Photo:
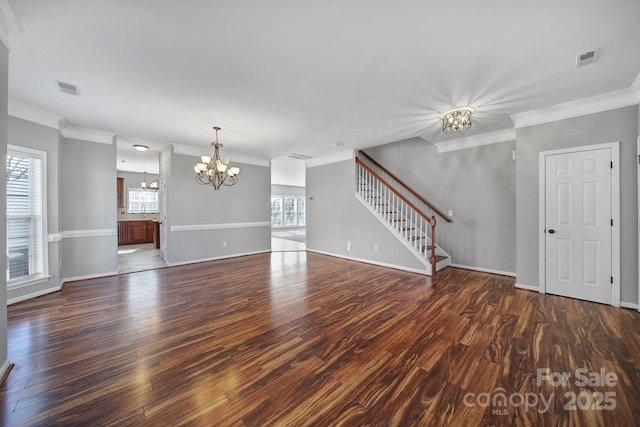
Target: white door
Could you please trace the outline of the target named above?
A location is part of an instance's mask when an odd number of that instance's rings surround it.
[[[612,304],[612,188],[611,149],[605,148],[545,156],[545,268],[546,292],[555,294],[608,304]]]

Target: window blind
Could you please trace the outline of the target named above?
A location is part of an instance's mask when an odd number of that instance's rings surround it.
[[[44,260],[43,207],[43,156],[30,152],[24,152],[13,150],[8,150],[6,166],[7,170],[7,191],[6,195],[7,217],[7,252],[9,263],[7,278],[9,280],[44,274]]]

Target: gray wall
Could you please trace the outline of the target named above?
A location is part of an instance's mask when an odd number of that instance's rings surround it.
[[[169,211],[168,219],[167,258],[168,263],[181,263],[270,250],[270,167],[236,163],[231,158],[231,163],[241,168],[238,184],[231,187],[223,187],[216,191],[212,187],[198,184],[195,180],[193,165],[199,160],[195,157],[163,151],[161,155],[161,175],[164,175],[168,167],[171,172],[167,177],[167,192]],[[201,229],[190,231],[172,231],[171,228],[177,226],[202,226],[214,224],[251,223],[262,222],[267,225],[255,227],[212,229]],[[223,241],[227,241],[227,247],[223,246]],[[170,155],[170,161],[165,157]]]
[[[7,139],[8,89],[8,52],[3,44],[0,44],[0,156],[6,159]],[[8,359],[7,344],[7,309],[6,304],[0,304],[0,366],[4,366]],[[2,254],[6,254],[6,226],[2,226],[0,232],[0,246]],[[6,197],[0,197],[0,218],[2,218],[2,223],[6,225]],[[6,274],[2,274],[2,284],[0,284],[0,299],[5,302],[7,297],[6,284]],[[0,194],[6,194],[6,180],[1,180],[0,189]],[[3,271],[6,271],[6,256],[2,256],[0,262]]]
[[[332,254],[426,271],[425,267],[412,252],[408,249],[361,203],[355,198],[355,160],[350,160],[308,168],[306,174],[307,204],[307,226],[306,243],[308,249],[331,253]],[[351,251],[346,250],[346,242],[351,241]],[[374,244],[378,244],[378,250],[374,251]]]
[[[515,162],[511,159],[515,142],[500,143],[438,154],[435,146],[419,138],[415,138],[364,150],[372,157],[446,214],[448,210],[453,210],[453,223],[448,224],[439,218],[436,230],[436,243],[451,255],[451,263],[512,273],[516,271],[515,249],[516,245],[515,224],[516,195],[515,188]]]
[[[621,252],[621,301],[636,304],[638,300],[638,283],[637,210],[638,192],[637,185],[636,140],[638,133],[638,105],[534,126],[517,129],[517,163],[516,168],[517,212],[517,258],[516,267],[518,283],[530,286],[539,287],[538,262],[538,240],[540,231],[538,225],[539,206],[538,199],[538,188],[539,152],[556,149],[619,141],[620,145]]]
[[[10,116],[8,120],[8,140],[9,144],[45,151],[47,155],[47,175],[46,179],[47,199],[47,231],[50,235],[62,232],[61,226],[60,205],[61,198],[60,179],[60,169],[59,164],[60,160],[61,138],[58,130],[18,118]],[[18,299],[27,295],[37,294],[46,290],[58,288],[62,279],[60,264],[61,241],[48,242],[48,266],[51,277],[47,281],[21,288],[8,291],[8,301]]]
[[[95,230],[113,230],[113,235],[65,238],[63,242],[62,261],[64,278],[73,278],[117,272],[117,237],[115,233],[117,226],[116,212],[113,207],[116,206],[116,147],[115,136],[112,145],[64,138],[61,147],[62,191],[62,230],[67,231],[87,231],[91,233]]]

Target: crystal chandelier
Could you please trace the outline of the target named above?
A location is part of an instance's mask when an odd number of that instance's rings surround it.
[[[220,153],[220,149],[224,146],[218,142],[218,132],[222,128],[215,126],[213,128],[216,133],[216,140],[210,144],[214,149],[213,156],[201,156],[200,161],[194,165],[194,170],[196,174],[196,181],[201,184],[211,186],[217,191],[222,185],[231,186],[237,183],[240,171],[240,167],[228,167],[229,161],[229,157],[221,157]]]
[[[471,114],[475,111],[469,107],[458,107],[443,113],[440,117],[442,120],[442,128],[443,132],[453,132],[462,131],[468,129],[472,126],[471,119]]]

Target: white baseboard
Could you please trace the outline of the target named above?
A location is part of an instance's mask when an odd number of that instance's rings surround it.
[[[11,363],[9,359],[6,359],[0,367],[0,379],[6,379],[6,376],[13,365],[13,363]]]
[[[464,265],[451,263],[449,266],[452,267],[465,269],[482,272],[500,275],[514,277],[516,277],[516,274],[512,272],[508,272],[504,271],[471,266]]]
[[[639,310],[639,305],[635,303],[630,303],[622,301],[620,303],[620,307],[632,309],[637,310]]]
[[[87,280],[104,277],[118,275],[118,271],[113,271],[111,272],[107,272],[89,275],[71,277],[67,278],[63,278],[61,282],[62,284],[75,281]]]
[[[359,262],[400,270],[419,274],[424,275],[428,275],[426,271],[408,267],[392,264],[364,259],[342,255],[324,251],[307,248],[307,251],[349,260]]]
[[[193,264],[198,263],[218,260],[245,256],[258,254],[269,253],[272,251],[270,250],[266,250],[251,252],[235,254],[226,255],[218,257],[207,258],[192,260],[176,262],[172,262],[166,259],[165,262],[168,266],[175,266]]]
[[[11,305],[20,302],[55,292],[60,291],[62,287],[62,282],[60,285],[42,290],[32,293],[20,296],[13,298],[7,300],[7,305]]]
[[[540,288],[538,286],[534,286],[518,283],[516,283],[515,286],[516,288],[526,290],[537,292],[540,292]]]

